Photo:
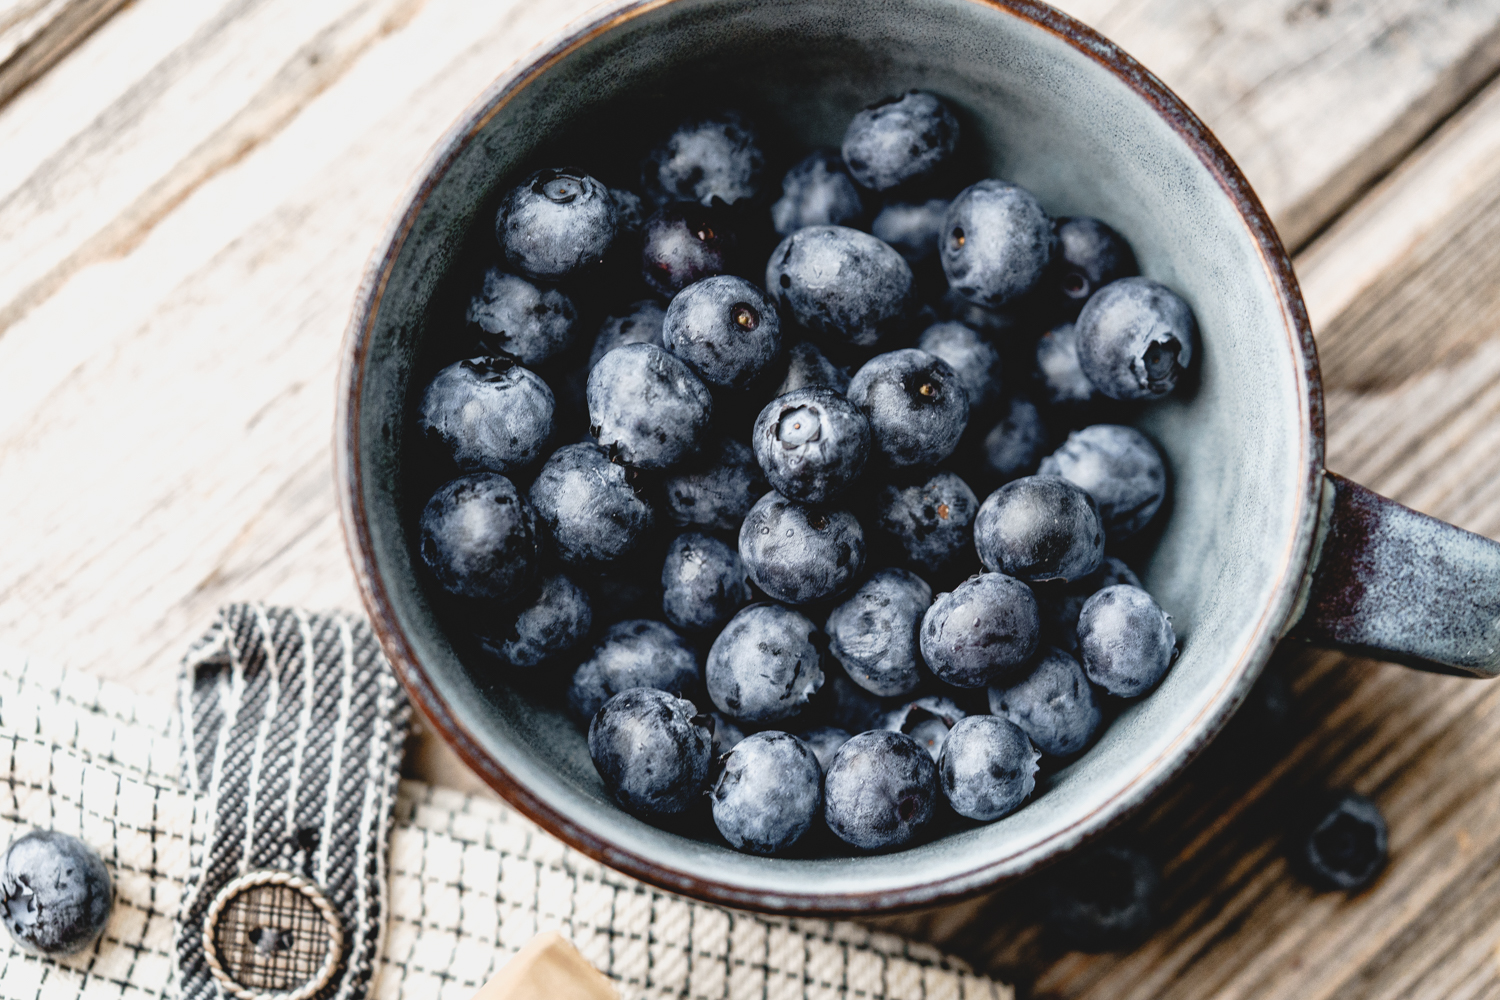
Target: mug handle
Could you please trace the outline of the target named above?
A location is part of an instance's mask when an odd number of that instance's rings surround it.
[[[1317,645],[1332,647],[1433,672],[1483,678],[1500,676],[1500,543],[1407,508],[1339,475],[1325,471],[1319,529],[1304,589],[1303,613],[1287,633]]]

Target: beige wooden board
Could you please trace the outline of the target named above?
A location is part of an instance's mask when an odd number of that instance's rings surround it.
[[[329,455],[336,350],[365,256],[427,147],[496,72],[586,7],[584,0],[474,4],[468,0],[134,0],[0,109],[0,627],[0,641],[167,696],[181,649],[223,602],[248,598],[345,608],[357,603],[338,529]],[[1075,0],[1066,5],[1152,66],[1215,127],[1295,242],[1325,230],[1298,260],[1326,359],[1331,467],[1459,524],[1500,537],[1500,351],[1494,321],[1500,262],[1489,234],[1499,193],[1500,96],[1488,89],[1444,125],[1442,120],[1495,73],[1500,3],[1471,0],[1275,0]],[[1060,955],[1013,911],[1015,893],[902,922],[1050,996],[1499,996],[1500,886],[1493,719],[1497,688],[1313,654],[1282,654],[1299,696],[1297,738],[1238,769],[1201,765],[1133,828],[1167,853],[1167,928],[1129,957]],[[1347,782],[1375,795],[1392,818],[1395,862],[1377,889],[1353,900],[1311,893],[1286,876],[1276,843],[1278,817],[1303,783]],[[420,773],[461,782],[459,767],[429,740],[413,758]],[[0,0],[0,45],[13,10],[41,8]]]

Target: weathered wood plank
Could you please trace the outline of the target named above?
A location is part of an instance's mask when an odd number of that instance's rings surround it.
[[[0,6],[0,106],[42,75],[76,47],[124,4],[127,0],[14,0]]]

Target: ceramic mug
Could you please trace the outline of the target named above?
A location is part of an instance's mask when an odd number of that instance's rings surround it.
[[[1121,819],[1183,768],[1230,718],[1278,642],[1290,635],[1438,670],[1491,677],[1500,662],[1500,545],[1413,512],[1324,470],[1323,404],[1313,340],[1290,263],[1270,221],[1239,171],[1202,123],[1151,74],[1090,29],[1039,3],[1014,0],[647,0],[613,4],[492,85],[436,147],[371,260],[348,334],[342,376],[337,461],[347,540],[371,618],[392,664],[431,723],[485,781],[544,828],[604,863],[671,890],[735,906],[796,913],[862,912],[937,903],[1030,871]],[[457,263],[497,257],[491,228],[498,197],[549,152],[583,141],[598,123],[674,113],[686,95],[701,94],[770,111],[804,147],[837,147],[850,115],[870,101],[915,87],[933,90],[962,108],[966,140],[988,157],[989,173],[1027,186],[1053,214],[1099,216],[1128,236],[1145,274],[1175,289],[1193,306],[1203,337],[1193,386],[1145,409],[1139,423],[1167,454],[1173,482],[1159,542],[1141,569],[1145,584],[1172,615],[1183,642],[1181,657],[1159,688],[1118,717],[1089,752],[1051,778],[1030,803],[1006,818],[885,855],[776,859],[737,854],[714,837],[655,828],[622,812],[608,799],[588,757],[584,735],[552,703],[465,667],[439,622],[416,555],[412,526],[426,496],[412,486],[411,412],[441,337],[460,321],[472,278]]]

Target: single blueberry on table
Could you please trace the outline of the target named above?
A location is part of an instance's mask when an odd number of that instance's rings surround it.
[[[65,955],[79,952],[94,942],[106,927],[114,899],[110,873],[93,847],[72,836],[57,831],[33,830],[11,842],[0,865],[0,907],[7,930],[22,950],[38,955]]]
[[[727,213],[717,207],[712,208],[690,203],[672,203],[661,207],[647,219],[644,225],[641,254],[641,275],[648,287],[668,299],[684,288],[709,277],[726,273],[731,267],[737,254],[738,240]]]
[[[810,154],[788,171],[782,181],[782,197],[771,206],[771,219],[776,232],[784,237],[799,229],[815,225],[842,225],[857,226],[865,214],[865,207],[858,187],[850,178],[842,160],[837,154],[820,151]]]
[[[737,531],[746,515],[767,489],[767,483],[750,447],[732,438],[725,437],[706,445],[700,453],[674,470],[664,483],[668,517],[679,526],[721,531]]]
[[[575,669],[567,697],[569,711],[578,722],[586,723],[611,698],[624,691],[637,688],[649,688],[690,699],[701,691],[701,677],[696,653],[674,630],[659,621],[638,619],[620,622],[607,629],[594,648],[592,655]]]
[[[838,595],[848,588],[864,567],[866,549],[862,528],[853,513],[810,507],[785,498],[772,491],[761,498],[745,517],[739,531],[739,551],[753,583],[772,598],[790,604],[802,604]]]
[[[727,842],[737,850],[760,855],[775,855],[787,851],[810,830],[822,806],[822,769],[811,748],[796,737],[783,732],[763,732],[747,737],[727,753],[709,794],[713,821]]]
[[[1039,621],[1036,601],[1029,587],[1019,581],[998,573],[986,573],[970,578],[950,592],[939,594],[924,616],[920,634],[920,648],[926,665],[941,680],[958,688],[983,688],[1031,657],[1038,645]]]
[[[659,202],[684,201],[709,206],[717,200],[727,205],[755,197],[763,189],[765,158],[757,128],[742,114],[732,109],[685,120],[659,145],[649,153],[642,167],[642,183],[647,193]]]
[[[1295,869],[1316,887],[1346,891],[1355,891],[1370,885],[1387,860],[1388,842],[1387,825],[1377,805],[1367,797],[1345,790],[1319,803],[1292,842],[1292,858]]]
[[[907,331],[914,314],[913,276],[910,266],[894,249],[867,233],[841,226],[811,226],[792,233],[775,248],[767,265],[765,283],[768,294],[797,322],[833,344],[871,349]]]
[[[447,366],[436,375],[423,394],[418,417],[418,427],[444,450],[462,470],[514,474],[538,461],[553,429],[554,396],[544,379],[506,358],[473,358]]]
[[[526,366],[539,365],[559,355],[571,342],[578,315],[576,306],[568,296],[556,289],[539,287],[524,278],[491,267],[484,275],[480,292],[471,299],[467,312],[467,321],[474,328],[473,337],[482,353],[509,357]]]
[[[989,689],[988,696],[991,712],[1017,725],[1044,755],[1068,756],[1083,750],[1101,724],[1102,715],[1093,691],[1079,662],[1066,652],[1055,648],[1047,648],[1041,652],[1027,674],[1014,683]]]
[[[801,711],[822,686],[824,678],[814,624],[798,612],[774,603],[755,603],[743,609],[728,622],[709,650],[705,670],[708,695],[716,707],[733,719],[750,722],[768,722],[789,718]]]
[[[920,336],[917,347],[947,363],[953,370],[968,396],[970,411],[986,410],[994,406],[1001,398],[1001,359],[998,351],[972,328],[963,323],[948,321],[931,325]]]
[[[1124,425],[1096,424],[1070,434],[1065,443],[1041,462],[1039,474],[1065,478],[1087,491],[1098,504],[1108,542],[1117,543],[1132,537],[1149,523],[1162,505],[1167,487],[1164,461],[1153,442],[1142,432]]]
[[[937,464],[953,452],[967,425],[970,400],[955,371],[944,361],[922,350],[904,349],[877,355],[860,368],[851,379],[848,397],[869,419],[873,446],[885,467],[896,469]]]
[[[445,591],[464,598],[505,601],[520,597],[536,580],[540,559],[540,536],[537,513],[508,478],[494,473],[480,473],[458,478],[442,486],[425,505],[420,518],[420,553],[425,564]]]
[[[932,600],[932,590],[923,579],[903,569],[885,569],[874,574],[858,589],[830,613],[825,627],[832,656],[843,666],[850,679],[872,693],[886,698],[912,693],[922,682],[918,633],[922,619]]]
[[[1032,476],[1012,481],[996,490],[982,503],[975,519],[974,532],[977,553],[985,568],[1029,582],[1077,579],[1095,571],[1103,560],[1104,532],[1098,505],[1084,489],[1057,476]]]
[[[1061,301],[1078,310],[1099,289],[1119,279],[1138,274],[1138,266],[1130,245],[1118,232],[1100,220],[1088,217],[1073,217],[1057,219],[1058,248],[1060,265],[1057,281]]]
[[[496,218],[496,234],[508,264],[531,279],[556,283],[601,263],[615,238],[618,226],[617,207],[609,189],[593,178],[573,168],[549,168],[535,172],[506,196]]]
[[[937,769],[943,793],[956,813],[969,819],[991,821],[1009,814],[1021,805],[1034,789],[1039,756],[1021,729],[1006,719],[993,715],[975,715],[958,721],[943,740]]]
[[[718,627],[729,620],[739,608],[749,603],[752,597],[747,573],[737,551],[719,539],[699,533],[687,533],[677,537],[670,546],[661,574],[663,590],[663,614],[671,624],[683,629],[699,631]]]
[[[1080,660],[1089,679],[1110,693],[1123,698],[1139,697],[1154,688],[1168,670],[1175,656],[1176,637],[1169,617],[1147,592],[1137,587],[1123,584],[1104,588],[1091,596],[1080,611],[1077,627]]]
[[[1121,584],[1141,587],[1140,578],[1118,557],[1106,556],[1099,568],[1093,573],[1069,583],[1059,591],[1050,589],[1037,599],[1041,615],[1044,640],[1076,656],[1078,652],[1077,623],[1083,605],[1093,594],[1106,587]]]
[[[712,414],[712,397],[706,386],[683,360],[655,344],[627,344],[608,353],[590,372],[586,390],[591,434],[623,464],[639,468],[660,469],[672,467],[697,451],[706,436]]]
[[[615,561],[635,550],[653,524],[653,511],[631,486],[632,471],[609,461],[608,452],[593,443],[578,443],[558,449],[544,464],[530,490],[530,500],[547,529],[557,555],[570,564],[600,567]]]
[[[1089,300],[1077,320],[1079,365],[1085,376],[1102,394],[1117,400],[1154,399],[1170,393],[1191,365],[1198,338],[1197,323],[1189,306],[1175,293],[1163,285],[1143,277],[1126,277],[1103,287]]]
[[[841,152],[850,173],[862,186],[877,191],[886,191],[932,173],[951,157],[958,142],[959,123],[945,102],[931,93],[912,90],[903,95],[884,99],[856,113],[845,131]]]
[[[683,289],[670,301],[663,326],[663,345],[674,354],[687,362],[706,384],[719,388],[740,388],[761,374],[781,355],[782,337],[776,308],[755,285],[739,277],[722,275],[704,279]]]
[[[844,493],[865,468],[870,452],[870,428],[865,415],[840,393],[822,386],[794,390],[773,400],[761,410],[752,430],[752,442],[757,461],[772,487],[787,498],[813,504],[829,503]]]
[[[519,609],[500,609],[476,625],[476,638],[483,651],[503,665],[525,669],[556,663],[579,648],[590,632],[593,622],[592,603],[586,591],[566,575],[558,573],[544,577],[536,597]]]
[[[989,471],[1004,482],[1036,472],[1050,435],[1040,412],[1034,403],[1022,396],[1014,396],[1004,405],[1004,415],[985,436],[983,444],[984,462]]]
[[[973,522],[980,502],[967,484],[954,472],[939,472],[924,481],[904,485],[888,482],[880,486],[874,497],[872,534],[896,560],[920,572],[931,574],[941,573],[973,558]]]
[[[824,818],[831,832],[856,848],[872,851],[902,847],[918,837],[934,817],[939,793],[936,766],[925,748],[910,737],[895,731],[877,730],[856,734],[839,749],[824,776]]]
[[[925,696],[914,700],[888,713],[883,721],[882,728],[905,733],[924,746],[935,761],[939,759],[945,741],[950,732],[967,714],[951,699],[939,696]]]
[[[1070,418],[1098,409],[1106,399],[1083,372],[1079,361],[1078,350],[1079,334],[1075,323],[1064,323],[1055,327],[1039,338],[1036,347],[1036,376],[1040,386],[1040,399],[1063,417]]]
[[[841,394],[846,393],[850,378],[844,370],[835,365],[812,343],[804,340],[792,345],[788,352],[788,365],[786,373],[780,385],[772,394],[774,398],[799,389],[814,387],[828,388]]]
[[[852,734],[842,729],[831,726],[821,726],[795,734],[812,750],[822,772],[826,772],[838,750],[850,739]]]
[[[916,203],[889,203],[875,216],[870,228],[871,234],[893,247],[913,266],[935,259],[938,251],[938,242],[943,229],[943,222],[949,203],[948,199],[935,199]]]
[[[745,732],[733,721],[729,717],[718,711],[708,713],[712,721],[713,741],[713,756],[716,761],[746,738]]]
[[[1071,948],[1093,953],[1132,948],[1144,940],[1154,924],[1161,879],[1155,862],[1139,851],[1120,845],[1104,845],[1062,864],[1044,876],[1040,892],[1045,926]]]
[[[1020,186],[997,180],[983,180],[964,190],[948,207],[939,244],[942,266],[952,288],[965,299],[992,309],[1010,304],[1036,290],[1050,270],[1058,243],[1051,219],[1034,196]]]
[[[649,688],[637,688],[616,694],[595,714],[588,728],[589,753],[607,791],[625,811],[651,821],[681,813],[697,800],[707,786],[712,758],[711,719],[699,713],[694,704],[670,693]]]
[[[592,369],[605,355],[616,348],[637,343],[646,343],[663,346],[662,331],[666,311],[658,301],[648,299],[631,303],[621,314],[608,316],[599,327],[587,366]]]

